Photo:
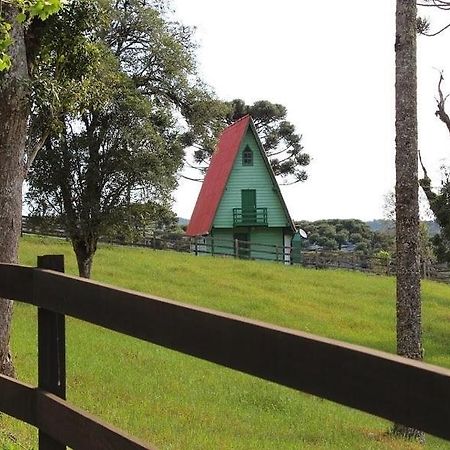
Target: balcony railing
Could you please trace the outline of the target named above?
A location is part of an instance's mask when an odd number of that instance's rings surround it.
[[[267,208],[257,208],[247,209],[237,208],[233,208],[233,226],[268,226],[267,213]]]

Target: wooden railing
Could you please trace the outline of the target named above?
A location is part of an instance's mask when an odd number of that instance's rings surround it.
[[[44,319],[38,321],[39,387],[34,387],[0,375],[0,410],[40,429],[40,450],[60,450],[67,445],[74,449],[131,450],[153,448],[129,437],[66,402],[61,386],[65,384],[64,356],[60,349],[65,348],[63,314],[249,374],[379,416],[398,423],[417,428],[450,441],[450,370],[410,360],[382,352],[268,324],[113,287],[44,269],[0,264],[0,297],[10,298],[37,306]],[[41,266],[61,268],[61,259],[46,256],[39,261]]]
[[[268,215],[267,208],[247,208],[249,209],[241,208],[233,208],[233,226],[268,226]]]

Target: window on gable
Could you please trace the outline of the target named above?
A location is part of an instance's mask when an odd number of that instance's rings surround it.
[[[242,162],[243,166],[252,166],[253,164],[253,151],[247,146],[244,151],[242,155]]]

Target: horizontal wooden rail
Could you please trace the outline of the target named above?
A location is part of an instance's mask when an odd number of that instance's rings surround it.
[[[35,406],[34,387],[0,374],[0,411],[10,416],[25,422],[36,427],[36,417]]]
[[[121,431],[101,421],[97,418],[71,405],[65,401],[52,394],[38,390],[36,390],[36,426],[50,436],[76,450],[154,450],[156,449],[141,441],[127,436]]]
[[[109,286],[99,283],[40,269],[21,269],[15,280],[29,280],[31,270],[34,288],[31,297],[29,289],[15,289],[20,299],[55,312],[67,315],[228,367],[388,419],[405,425],[414,427],[443,438],[450,439],[450,370],[406,359],[398,356],[251,320]],[[4,275],[12,267],[0,264],[0,297],[15,290]]]
[[[123,432],[105,423],[93,416],[72,406],[67,402],[54,395],[0,374],[0,411],[36,427],[59,441],[77,450],[89,450],[93,448],[100,450],[152,450],[153,448],[135,439],[125,436]]]

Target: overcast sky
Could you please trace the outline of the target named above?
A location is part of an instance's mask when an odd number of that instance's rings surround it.
[[[289,119],[303,136],[303,144],[313,161],[308,167],[309,178],[306,182],[281,188],[292,217],[297,220],[315,220],[323,218],[356,218],[367,220],[383,217],[384,196],[395,187],[394,158],[394,68],[395,0],[279,0],[275,2],[270,0],[172,0],[177,14],[183,23],[197,27],[196,39],[200,47],[198,53],[200,73],[221,99],[243,98],[247,103],[265,99],[286,105]],[[419,94],[419,143],[423,158],[434,179],[434,184],[439,185],[439,168],[450,154],[450,135],[434,115],[436,88],[440,70],[449,73],[446,91],[450,92],[450,31],[434,38],[419,37],[418,62]],[[180,217],[190,218],[200,187],[199,183],[181,181],[175,196],[175,210]],[[429,8],[421,14],[432,18],[436,26],[450,20],[450,13],[431,14]]]

